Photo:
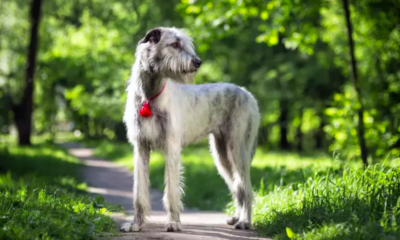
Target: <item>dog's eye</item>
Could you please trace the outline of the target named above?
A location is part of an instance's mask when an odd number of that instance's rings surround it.
[[[181,45],[177,42],[173,43],[170,45],[170,46],[174,48],[179,48],[180,46]]]

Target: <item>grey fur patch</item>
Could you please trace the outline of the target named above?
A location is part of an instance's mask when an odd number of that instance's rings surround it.
[[[134,102],[136,107],[140,108],[140,107],[142,104],[142,99],[137,93],[134,98]]]
[[[199,101],[199,98],[196,94],[194,97],[194,101],[193,105],[196,106],[197,105]]]
[[[248,100],[248,95],[246,94],[241,94],[240,99],[240,103],[239,101],[240,106],[243,106],[247,104]]]
[[[220,93],[217,93],[213,101],[213,104],[216,106],[220,105],[221,101],[221,97]]]
[[[234,117],[233,115],[235,111],[234,106],[235,106],[234,99],[233,100],[234,95],[232,90],[231,88],[227,88],[224,92],[225,109],[224,114],[224,119],[222,122],[222,126],[221,128],[227,140],[228,139],[230,138],[230,133],[232,132]]]
[[[246,136],[245,138],[247,143],[250,139],[252,127],[252,123],[250,117],[248,120],[248,123],[246,131]]]
[[[217,134],[213,134],[213,136],[215,140],[215,146],[219,156],[219,161],[225,170],[229,175],[229,176],[232,180],[233,176],[232,167],[231,163],[228,158],[227,151],[227,144],[225,140],[222,136],[218,136]]]
[[[137,225],[142,226],[144,222],[145,219],[143,207],[139,204],[136,201],[135,204],[134,219],[133,224],[139,224]]]
[[[141,122],[139,118],[136,118],[136,123],[139,129],[140,129],[141,125]]]
[[[147,168],[143,170],[147,170],[148,168],[150,152],[150,144],[147,140],[144,140],[140,141],[139,153],[143,162],[145,167],[147,167]]]
[[[167,129],[169,125],[169,117],[167,112],[163,112],[161,111],[154,115],[157,126],[159,126],[159,136],[157,140],[157,145],[160,147],[165,147],[164,144],[166,144],[167,134],[168,134]]]
[[[150,72],[153,74],[158,74],[160,69],[159,66],[159,64],[161,59],[154,45],[153,47],[149,48],[148,49],[147,56],[150,69]]]
[[[210,93],[210,87],[205,87],[205,89],[204,87],[202,91],[205,96],[208,97]]]
[[[161,90],[163,85],[162,78],[159,74],[151,72],[143,72],[140,74],[141,78],[141,88],[138,93],[137,95],[144,95],[146,99],[148,99],[156,95]]]
[[[246,198],[246,194],[244,189],[240,186],[239,186],[236,191],[235,193],[235,197],[236,197],[238,202],[240,206],[243,206],[245,202]]]
[[[209,114],[209,116],[208,120],[209,126],[213,121],[213,114]],[[212,108],[212,106],[209,107]],[[210,110],[210,112],[211,112],[211,111]]]
[[[199,85],[199,86],[201,90],[201,91],[206,93],[210,91],[211,88],[213,88],[212,84],[202,84],[204,85]]]
[[[232,93],[232,92],[231,88],[226,88],[224,92],[225,99],[228,100],[230,97],[231,99]]]
[[[149,88],[151,89],[155,89],[157,78],[158,80],[158,76],[156,75],[151,75],[150,78]]]

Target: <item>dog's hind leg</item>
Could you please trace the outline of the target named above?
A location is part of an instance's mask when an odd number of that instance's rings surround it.
[[[181,169],[180,146],[170,146],[166,152],[166,156],[165,163],[166,161],[165,170],[165,187],[163,201],[164,203],[164,207],[167,212],[167,216],[166,231],[173,232],[182,230],[180,219],[180,212],[183,207],[181,201],[181,195],[183,186],[181,184]]]
[[[233,172],[232,165],[228,158],[227,153],[227,145],[224,137],[219,134],[215,133],[214,134],[210,134],[209,139],[211,152],[216,166],[218,171],[221,176],[225,181],[232,195],[234,194],[233,183]],[[240,217],[241,206],[239,204],[236,200],[234,197],[236,210],[234,216],[227,219],[227,225],[233,225],[237,223]]]
[[[145,219],[151,208],[149,192],[149,160],[150,148],[148,144],[142,142],[138,142],[134,148],[134,185],[133,189],[134,207],[134,219],[132,223],[126,223],[121,227],[121,231],[129,232],[130,231],[140,231],[145,222]]]
[[[245,143],[240,144],[232,139],[233,143],[228,143],[228,156],[233,164],[233,187],[232,185],[234,199],[240,207],[240,215],[239,219],[235,225],[235,229],[249,229],[251,225],[252,203],[253,199],[253,195],[250,176],[250,154],[248,150]]]

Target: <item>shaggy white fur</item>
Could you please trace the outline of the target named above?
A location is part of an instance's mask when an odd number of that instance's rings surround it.
[[[257,102],[249,92],[233,84],[223,83],[196,85],[190,84],[196,71],[201,66],[201,61],[196,55],[190,38],[183,32],[174,28],[158,28],[150,30],[139,43],[136,54],[136,60],[132,68],[132,72],[127,89],[128,94],[124,119],[127,129],[129,140],[134,147],[134,221],[121,227],[121,231],[139,231],[145,222],[145,217],[150,210],[149,187],[149,154],[152,149],[160,149],[165,155],[165,188],[163,202],[168,215],[166,226],[166,231],[181,231],[181,226],[179,214],[182,209],[181,197],[183,190],[183,183],[181,175],[181,162],[180,155],[182,147],[209,136],[212,153],[219,172],[227,184],[235,200],[237,210],[235,216],[228,220],[228,224],[235,225],[235,228],[245,229],[250,227],[251,220],[252,192],[250,177],[250,164],[255,151],[260,118]],[[141,116],[138,112],[144,102],[161,91],[162,87],[166,82],[166,86],[161,95],[149,103],[153,114],[150,118]]]

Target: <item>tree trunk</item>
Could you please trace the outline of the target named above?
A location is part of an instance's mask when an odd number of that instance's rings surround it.
[[[126,128],[123,122],[121,122],[123,121],[119,122],[114,125],[114,129],[115,135],[117,141],[125,142],[127,141],[127,137]]]
[[[281,100],[280,103],[280,109],[281,113],[278,120],[279,121],[280,131],[280,148],[286,150],[288,150],[290,147],[287,137],[288,131],[288,110],[287,101],[285,100]]]
[[[303,144],[302,146],[303,140],[303,134],[301,129],[302,127],[303,112],[303,108],[301,108],[299,114],[300,122],[298,127],[297,128],[296,133],[297,145],[296,147],[299,152],[302,152],[303,150]]]
[[[319,116],[320,118],[320,122],[319,126],[315,135],[315,145],[316,149],[323,149],[324,145],[324,141],[325,137],[324,129],[326,122],[325,124],[323,113],[321,112]]]
[[[364,131],[364,107],[363,109],[361,90],[359,85],[357,73],[357,64],[354,53],[354,43],[352,34],[353,34],[351,19],[351,14],[350,12],[348,0],[343,0],[343,5],[345,13],[345,17],[346,21],[348,38],[349,49],[349,53],[351,61],[350,63],[351,75],[352,83],[356,93],[357,100],[361,107],[357,110],[358,120],[357,133],[358,137],[362,160],[365,166],[369,165],[367,160],[368,154],[365,140]]]
[[[13,107],[14,117],[17,129],[18,129],[19,145],[30,145],[31,143],[30,139],[31,135],[32,125],[33,98],[34,86],[34,78],[36,63],[37,48],[38,36],[38,32],[40,20],[40,15],[42,0],[32,0],[31,4],[30,13],[31,26],[30,35],[30,40],[28,48],[27,60],[26,65],[26,82],[22,99],[21,103]]]
[[[86,137],[90,138],[91,134],[90,133],[89,116],[88,115],[84,115],[83,118],[83,125],[82,130],[85,135],[85,137]]]
[[[264,145],[264,144],[268,146],[270,144],[269,141],[269,125],[265,125],[267,126],[261,126],[259,130],[259,143],[260,145]]]

